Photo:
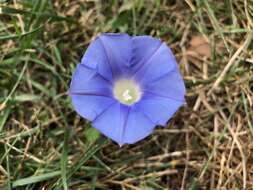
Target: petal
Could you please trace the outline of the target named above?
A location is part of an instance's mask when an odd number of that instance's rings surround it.
[[[127,108],[128,107],[122,107],[120,103],[117,102],[104,111],[102,114],[93,121],[93,127],[94,127],[104,134],[106,136],[119,143],[119,145],[122,141],[122,136],[124,121],[128,111]]]
[[[130,66],[130,62],[132,51],[132,42],[131,37],[127,34],[112,34],[108,33],[110,34],[104,34],[99,36],[98,38],[103,47],[108,59],[114,79],[127,75]]]
[[[141,82],[143,84],[153,81],[154,81],[166,74],[177,68],[177,65],[176,60],[171,51],[169,47],[164,43],[163,42],[149,58],[147,61],[143,62],[137,70],[134,75],[137,81]]]
[[[133,106],[131,107],[123,105],[119,103],[115,103],[98,117],[93,121],[93,126],[100,131],[106,136],[117,142],[117,143],[121,145],[125,143],[131,144],[144,138],[152,132],[154,125],[146,116]]]
[[[101,113],[114,103],[115,103],[115,100],[111,98],[105,96],[95,95],[97,94],[91,95],[85,95],[75,94],[71,94],[72,102],[73,105],[78,114],[82,116],[82,117],[92,121],[98,117]]]
[[[132,38],[132,49],[133,47],[132,55],[131,64],[133,72],[137,72],[135,71],[142,65],[158,50],[162,43],[159,39],[154,38],[150,36],[136,36]]]
[[[146,83],[143,89],[144,94],[146,92],[147,92],[152,94],[177,100],[182,101],[184,101],[184,97],[186,92],[184,83],[182,78],[177,68],[171,72],[168,73],[159,79],[156,80],[152,82]]]
[[[112,87],[110,83],[103,78],[98,74],[97,74],[95,70],[89,68],[84,65],[80,64],[78,64],[73,74],[70,86],[70,94],[84,94],[82,95],[88,94],[92,94],[103,95],[107,96],[112,97]]]
[[[130,111],[127,122],[125,127],[125,131],[123,141],[123,143],[132,144],[146,137],[150,134],[151,134],[154,128],[155,128],[155,124],[135,106],[136,107],[132,107],[131,111]]]
[[[112,72],[110,64],[104,47],[99,38],[96,38],[88,47],[83,57],[82,56],[81,64],[86,66],[87,67],[96,71],[102,76],[108,80],[112,81],[113,77],[112,76]]]
[[[183,101],[178,101],[173,99],[155,96],[150,94],[144,98],[138,103],[138,107],[154,124],[161,125],[165,125],[167,122],[173,115],[184,103]]]

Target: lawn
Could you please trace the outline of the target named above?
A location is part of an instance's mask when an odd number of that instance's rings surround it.
[[[0,0],[0,190],[7,190],[96,190],[199,190],[203,189],[214,190],[253,190],[253,0],[119,0]],[[178,110],[165,127],[157,126],[153,133],[146,138],[132,145],[125,145],[121,147],[91,127],[91,123],[78,115],[73,108],[68,92],[72,74],[89,44],[100,34],[105,32],[124,33],[131,35],[150,35],[164,41],[173,51],[186,86],[186,104]]]

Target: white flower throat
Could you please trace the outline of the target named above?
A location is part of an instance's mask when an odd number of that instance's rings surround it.
[[[122,80],[119,80],[115,83],[113,88],[113,92],[115,99],[116,99],[123,104],[129,105],[133,104],[139,100],[141,96],[141,92],[139,86],[132,80],[124,79],[120,79]]]

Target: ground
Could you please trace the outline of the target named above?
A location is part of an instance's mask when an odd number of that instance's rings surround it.
[[[253,0],[152,0],[134,0],[130,1],[104,0],[0,0],[0,189],[43,190],[55,189],[88,190],[97,189],[170,190],[185,189],[194,190],[203,189],[232,190],[253,189],[253,44]],[[150,35],[159,38],[168,44],[175,55],[187,89],[186,100],[187,104],[178,111],[165,127],[157,127],[153,134],[138,143],[121,147],[91,128],[90,123],[79,117],[73,109],[67,93],[72,73],[75,67],[79,62],[89,43],[101,32],[125,32],[131,35]]]

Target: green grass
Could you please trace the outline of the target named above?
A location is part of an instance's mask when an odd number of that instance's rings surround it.
[[[169,190],[226,189],[253,189],[253,153],[253,45],[253,3],[249,0],[235,0],[216,1],[206,0],[187,0],[183,1],[167,0],[96,1],[44,0],[0,0],[0,189],[8,190],[15,189],[29,190],[36,189],[56,190],[99,189]],[[120,147],[93,129],[88,122],[78,116],[73,109],[67,93],[72,73],[90,42],[101,32],[125,32],[131,35],[150,35],[162,39],[170,46],[176,57],[187,88],[187,104],[171,119],[166,128],[158,127],[153,134],[136,144]]]

